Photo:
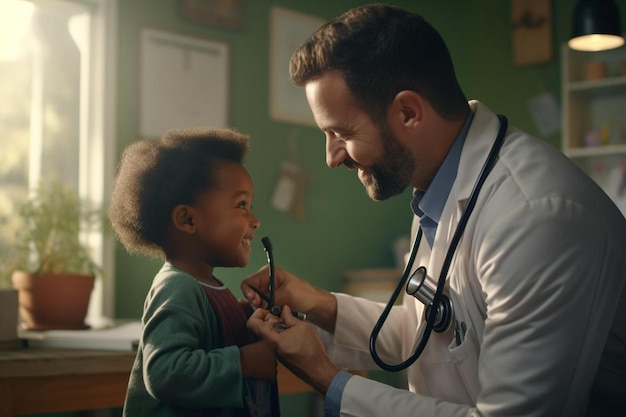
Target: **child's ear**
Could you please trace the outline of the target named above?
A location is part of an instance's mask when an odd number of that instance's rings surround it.
[[[192,211],[189,206],[185,205],[178,205],[173,208],[171,215],[172,222],[175,228],[185,233],[195,233],[195,226],[193,220]]]

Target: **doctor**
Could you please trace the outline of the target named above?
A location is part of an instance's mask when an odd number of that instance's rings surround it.
[[[326,416],[543,416],[626,415],[626,220],[599,187],[552,146],[509,126],[493,169],[487,177],[451,263],[444,290],[454,306],[454,325],[440,333],[433,332],[418,360],[408,368],[409,390],[397,389],[341,370],[376,368],[368,348],[370,334],[385,305],[341,294],[329,293],[277,267],[276,302],[308,314],[310,325],[292,318],[286,306],[281,316],[288,328],[280,333],[273,328],[274,317],[261,307],[247,323],[259,336],[275,341],[282,361],[324,396]],[[436,285],[448,246],[500,127],[499,118],[481,102],[467,101],[457,81],[447,48],[437,31],[421,17],[392,6],[368,5],[353,9],[322,26],[293,55],[289,71],[294,82],[303,87],[317,124],[326,136],[326,162],[331,169],[341,166],[355,170],[372,200],[385,200],[412,186],[413,235],[420,226],[424,233],[412,269],[426,266],[431,287]],[[402,305],[393,308],[376,342],[379,355],[387,363],[399,363],[413,353],[425,327],[423,304],[406,294]],[[241,289],[255,307],[266,306],[249,285],[268,291],[268,272],[264,269],[245,280]]]

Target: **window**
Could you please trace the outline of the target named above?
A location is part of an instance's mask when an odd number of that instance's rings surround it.
[[[104,203],[113,170],[114,147],[113,94],[115,87],[114,51],[116,0],[0,0],[0,159],[0,218],[4,219],[0,229],[0,246],[13,234],[17,226],[14,214],[28,192],[40,179],[53,177],[75,187],[80,196],[98,203]],[[113,316],[112,240],[100,234],[86,237],[109,279],[99,280],[93,295],[88,318],[91,322],[101,315]]]

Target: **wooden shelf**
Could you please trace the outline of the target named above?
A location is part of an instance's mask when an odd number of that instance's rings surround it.
[[[604,156],[626,154],[626,144],[620,144],[618,145],[606,145],[594,147],[577,147],[567,148],[566,155],[572,158],[599,157]]]
[[[562,127],[561,149],[563,153],[577,163],[615,201],[617,206],[626,214],[626,200],[622,189],[623,179],[626,175],[626,73],[626,47],[600,52],[587,52],[573,51],[563,44],[562,51]],[[589,62],[603,62],[606,69],[606,76],[600,79],[584,80],[585,68]]]

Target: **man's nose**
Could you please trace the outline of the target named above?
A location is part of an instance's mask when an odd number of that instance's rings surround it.
[[[329,168],[336,168],[342,164],[346,157],[346,153],[345,146],[343,141],[332,138],[326,138],[326,162]]]

